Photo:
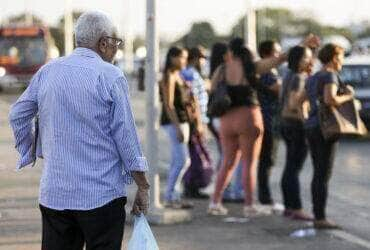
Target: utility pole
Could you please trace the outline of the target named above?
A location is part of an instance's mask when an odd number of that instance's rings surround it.
[[[160,201],[160,181],[158,165],[158,135],[159,125],[158,116],[159,112],[158,83],[158,79],[157,75],[159,71],[159,47],[156,13],[156,0],[146,0],[147,7],[146,20],[146,45],[147,51],[145,69],[146,102],[146,154],[149,165],[150,193],[150,210],[148,215],[148,219],[151,223],[158,224],[170,224],[183,222],[191,220],[191,215],[189,211],[183,210],[164,209]]]
[[[64,38],[65,48],[65,55],[69,55],[73,50],[73,16],[72,9],[71,4],[72,6],[72,0],[65,0],[64,20]]]
[[[158,136],[159,124],[157,118],[159,109],[158,96],[157,73],[159,70],[159,46],[157,33],[156,16],[156,0],[147,0],[146,27],[146,45],[147,51],[145,69],[145,85],[147,90],[146,93],[146,143],[147,147],[146,152],[150,167],[151,203],[151,207],[157,210],[162,208],[160,201],[160,183],[158,169]]]
[[[30,10],[29,5],[29,1],[25,0],[24,5],[25,3],[25,15],[24,19],[25,17],[24,23],[25,21],[25,25],[30,26],[34,25],[33,24],[33,16]]]
[[[257,41],[256,28],[257,30],[256,23],[256,12],[254,8],[253,1],[254,0],[247,0],[247,4],[246,5],[247,9],[245,21],[244,30],[244,37],[248,47],[254,52],[258,51],[257,50]]]
[[[125,67],[125,72],[128,74],[132,74],[134,70],[134,56],[133,31],[132,27],[133,5],[133,1],[131,0],[126,0],[125,11],[125,15],[123,26],[123,31],[125,43],[124,49]]]

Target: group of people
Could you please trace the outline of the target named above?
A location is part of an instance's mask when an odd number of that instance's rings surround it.
[[[328,193],[328,184],[332,170],[337,141],[325,139],[322,133],[318,116],[318,103],[335,106],[352,99],[354,94],[352,88],[343,86],[338,76],[344,57],[344,49],[334,44],[324,45],[317,54],[322,66],[318,72],[313,72],[320,39],[310,34],[302,44],[292,48],[287,55],[281,52],[279,44],[273,41],[265,41],[258,46],[261,59],[256,60],[241,38],[234,39],[227,45],[218,42],[212,49],[209,80],[200,72],[206,56],[201,48],[194,48],[189,50],[173,47],[168,52],[162,78],[159,84],[162,103],[161,123],[166,131],[171,143],[171,159],[165,197],[167,207],[178,208],[191,208],[193,204],[184,201],[175,191],[175,186],[182,178],[186,165],[191,166],[184,175],[185,197],[206,198],[200,189],[208,185],[212,174],[211,162],[204,137],[207,126],[214,135],[219,146],[221,160],[216,169],[217,173],[215,189],[210,199],[208,213],[212,215],[225,215],[229,211],[222,205],[223,195],[237,166],[241,163],[235,179],[240,179],[244,190],[244,202],[243,213],[247,218],[270,213],[275,206],[269,185],[269,176],[274,163],[276,148],[276,120],[287,147],[286,162],[282,182],[282,190],[285,209],[283,214],[294,219],[313,220],[316,228],[337,228],[336,224],[327,220],[325,212]],[[149,210],[149,186],[145,173],[149,169],[141,149],[129,100],[127,80],[121,71],[111,63],[122,40],[117,37],[114,25],[104,13],[92,11],[80,15],[75,27],[76,48],[71,55],[51,61],[42,67],[33,77],[27,88],[11,108],[9,120],[14,133],[16,148],[21,155],[16,168],[21,169],[35,162],[37,158],[43,158],[39,201],[42,218],[42,249],[84,249],[121,249],[125,221],[126,185],[135,182],[138,186],[131,213],[139,216]],[[314,169],[312,184],[313,219],[303,211],[300,194],[299,174],[310,148]],[[221,86],[225,87],[230,104],[222,115],[212,115],[207,110],[215,92]],[[287,60],[289,70],[282,82],[277,67]],[[256,205],[254,196],[258,171],[258,199],[263,206]],[[187,157],[189,149],[192,154],[190,164]]]
[[[192,204],[183,199],[175,189],[176,184],[183,179],[184,185],[183,198],[209,198],[199,190],[205,186],[198,183],[209,183],[210,172],[204,161],[194,160],[193,154],[200,154],[200,158],[205,155],[207,164],[211,162],[204,140],[206,128],[215,136],[220,155],[220,161],[215,168],[216,174],[216,182],[207,213],[213,215],[225,215],[229,212],[222,204],[224,200],[235,199],[244,201],[243,213],[246,218],[270,214],[280,210],[284,216],[297,220],[313,221],[316,228],[327,229],[339,228],[337,224],[327,219],[325,212],[328,194],[328,185],[332,170],[337,140],[324,138],[320,125],[318,110],[318,105],[337,106],[354,98],[354,90],[349,86],[342,87],[339,75],[344,59],[344,49],[335,44],[326,44],[322,46],[318,37],[311,34],[300,44],[291,48],[287,53],[283,53],[278,42],[270,40],[261,42],[258,47],[259,59],[246,47],[243,39],[239,38],[232,39],[229,44],[217,43],[213,46],[210,57],[210,73],[207,78],[201,71],[205,56],[203,49],[199,47],[188,49],[173,47],[168,51],[162,79],[159,83],[162,104],[161,123],[167,133],[171,143],[171,162],[169,168],[165,198],[166,206],[174,208],[191,208]],[[283,205],[275,202],[272,196],[269,182],[272,167],[275,163],[278,143],[281,136],[286,146],[286,159],[281,181]],[[303,210],[301,198],[299,176],[309,151],[311,155],[314,169],[311,187],[313,210],[313,216]],[[221,85],[226,86],[226,94],[231,102],[226,111],[217,115],[210,113],[211,98]],[[258,205],[253,196],[258,185]],[[191,151],[194,146],[203,150]],[[195,135],[198,140],[192,140]]]

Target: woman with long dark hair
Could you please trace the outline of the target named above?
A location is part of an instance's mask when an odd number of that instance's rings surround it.
[[[210,60],[210,69],[209,78],[212,79],[213,75],[216,70],[220,65],[225,63],[227,51],[228,51],[228,47],[226,43],[219,42],[217,43],[216,43],[212,46]]]
[[[212,79],[213,75],[216,70],[220,65],[225,63],[226,57],[226,56],[228,49],[227,45],[228,44],[219,42],[220,43],[215,43],[212,48],[210,58],[210,71],[209,78]],[[216,117],[209,116],[209,122],[208,127],[214,137],[215,137],[220,158],[222,154],[221,146],[218,129],[219,121]],[[217,165],[216,170],[220,169],[221,163],[221,158]]]
[[[165,66],[163,70],[163,77],[160,83],[160,91],[162,103],[161,124],[167,133],[169,137],[171,145],[171,160],[167,180],[167,186],[165,196],[166,207],[177,208],[190,208],[191,204],[185,202],[180,200],[179,195],[175,191],[175,187],[181,172],[185,166],[189,163],[188,156],[188,146],[190,129],[189,124],[190,119],[188,109],[193,105],[191,95],[191,90],[185,83],[181,77],[180,72],[186,65],[187,59],[187,52],[177,47],[173,47],[169,49],[166,59]]]
[[[244,197],[241,179],[241,172],[242,166],[241,168],[240,163],[236,170],[233,175],[232,180],[224,191],[223,196],[223,202],[242,202],[244,199]],[[227,58],[228,47],[226,43],[219,42],[214,44],[211,51],[210,62],[210,79],[212,79],[213,75],[216,70],[220,65],[225,63]],[[220,121],[218,118],[210,116],[209,129],[213,135],[215,137],[220,158],[217,164],[217,170],[221,169],[222,157],[222,153],[221,144],[219,136],[219,129]]]
[[[255,88],[258,83],[257,74],[266,72],[280,64],[285,59],[284,55],[274,58],[265,59],[255,62],[252,54],[249,49],[245,47],[243,38],[235,38],[230,42],[227,57],[226,63],[218,67],[213,75],[212,84],[214,90],[219,83],[226,84],[228,94],[231,99],[231,107],[220,119],[220,134],[223,156],[223,160],[221,168],[218,173],[215,189],[211,202],[208,209],[208,213],[212,215],[223,215],[227,214],[227,209],[223,207],[221,203],[223,191],[229,183],[235,168],[241,158],[243,168],[243,185],[245,192],[244,207],[243,212],[246,217],[250,217],[258,215],[262,213],[254,203],[253,195],[256,181],[256,169],[261,147],[263,131],[263,124],[261,112]]]
[[[313,55],[311,49],[307,47],[298,45],[290,49],[288,56],[288,65],[289,71],[285,77],[284,76],[281,102],[282,104],[281,133],[286,146],[286,161],[281,182],[282,191],[285,209],[284,215],[293,219],[302,220],[312,220],[312,217],[307,214],[303,211],[300,190],[299,175],[304,164],[307,154],[307,146],[304,125],[304,121],[307,116],[305,108],[306,100],[305,85],[307,77],[312,73],[313,67]]]
[[[323,65],[321,70],[314,75],[311,80],[307,83],[306,88],[311,107],[308,119],[305,124],[308,141],[314,168],[314,172],[311,187],[314,218],[314,227],[321,229],[335,229],[339,227],[333,222],[326,219],[326,206],[328,194],[328,189],[330,177],[332,172],[337,144],[337,140],[333,139],[325,139],[320,128],[317,103],[319,102],[323,105],[334,106],[338,106],[345,102],[352,100],[354,97],[354,92],[352,87],[341,84],[338,74],[341,71],[344,58],[344,49],[337,45],[333,44],[327,44],[319,51],[319,59]]]

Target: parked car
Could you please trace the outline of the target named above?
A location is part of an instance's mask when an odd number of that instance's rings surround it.
[[[355,90],[355,94],[357,99],[361,102],[362,106],[362,110],[360,112],[361,117],[365,123],[368,128],[370,128],[370,55],[362,55],[360,56],[353,56],[346,58],[344,63],[342,72],[341,73],[341,77],[344,82],[353,86]]]

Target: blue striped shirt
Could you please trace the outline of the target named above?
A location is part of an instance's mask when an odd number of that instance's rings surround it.
[[[208,101],[209,98],[207,93],[204,79],[202,77],[198,71],[192,66],[190,66],[180,72],[184,80],[191,83],[190,84],[192,89],[192,92],[197,99],[199,103],[201,115],[202,122],[206,124],[209,122],[209,118],[207,117]]]
[[[122,72],[116,67],[102,60],[100,56],[92,50],[84,48],[76,48],[72,55],[52,61],[41,68],[33,77],[28,87],[11,109],[9,119],[14,132],[16,147],[21,157],[17,164],[17,169],[23,168],[36,160],[36,155],[44,158],[40,189],[39,203],[44,206],[58,210],[70,209],[79,210],[87,210],[100,207],[112,200],[126,195],[125,185],[128,181],[131,171],[147,171],[148,167],[140,146],[129,100],[127,82]],[[33,119],[37,114],[39,118],[39,133],[36,153],[32,150],[35,138],[33,131]]]

